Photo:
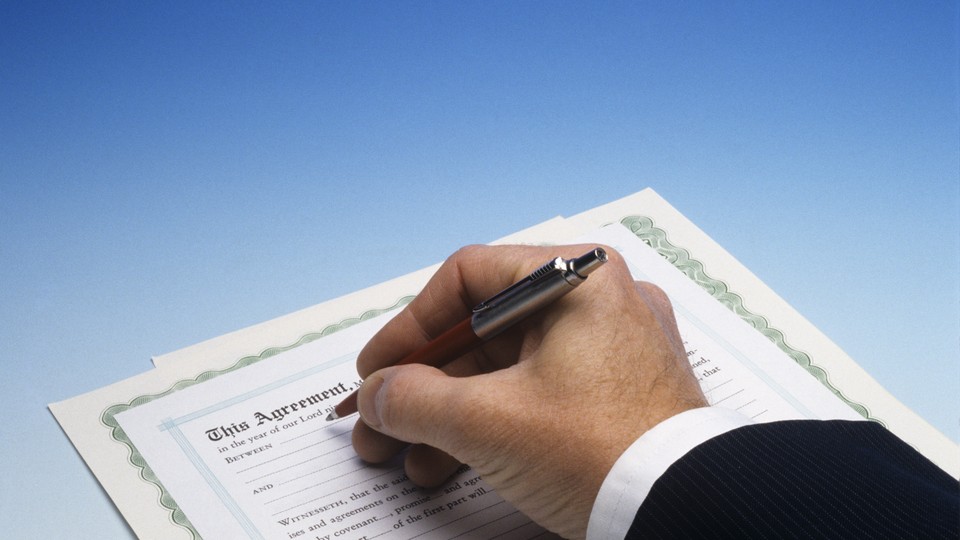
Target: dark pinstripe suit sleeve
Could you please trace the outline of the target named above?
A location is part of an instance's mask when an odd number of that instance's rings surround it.
[[[628,531],[627,539],[692,538],[768,539],[787,538],[915,538],[919,539],[960,538],[960,483],[877,423],[861,421],[821,421],[799,420],[751,425],[735,429],[699,445],[674,464],[654,484]]]

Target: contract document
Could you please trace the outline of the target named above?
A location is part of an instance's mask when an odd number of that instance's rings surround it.
[[[387,314],[257,363],[116,414],[117,423],[202,538],[210,539],[365,538],[494,538],[527,539],[551,536],[499,497],[477,474],[464,465],[446,485],[434,490],[421,490],[407,480],[400,460],[380,467],[361,462],[352,449],[350,435],[356,416],[326,423],[325,418],[333,406],[360,385],[353,363],[361,347],[394,314]],[[656,282],[672,298],[690,361],[711,404],[737,410],[759,422],[795,418],[864,419],[745,322],[716,301],[625,228],[616,225],[581,238],[577,242],[608,244],[624,255],[635,278]],[[576,423],[590,420],[571,418],[571,437],[576,435]]]
[[[360,383],[354,367],[357,354],[373,333],[417,294],[436,269],[435,265],[354,293],[154,358],[156,369],[49,406],[54,416],[136,534],[142,538],[185,539],[460,538],[552,538],[501,498],[475,472],[464,466],[440,489],[420,490],[405,478],[400,459],[378,467],[358,460],[349,442],[355,417],[326,423],[327,412]],[[889,394],[850,357],[739,262],[650,189],[567,218],[555,218],[495,242],[546,245],[584,243],[608,245],[622,254],[635,278],[658,284],[670,297],[691,366],[710,404],[734,410],[758,422],[797,418],[854,419],[879,422],[953,476],[960,475],[958,446]],[[578,425],[591,419],[570,418],[570,437],[577,437]],[[531,270],[545,261],[530,261]]]
[[[273,358],[186,389],[117,415],[117,421],[202,537],[207,539],[366,538],[394,535],[401,538],[456,538],[465,535],[487,538],[539,538],[546,533],[506,503],[466,466],[448,484],[438,490],[421,490],[407,480],[400,460],[379,467],[364,463],[354,454],[350,437],[357,415],[330,422],[324,420],[332,406],[359,386],[354,365],[358,350],[386,321],[389,316],[370,320],[318,341],[298,347]]]

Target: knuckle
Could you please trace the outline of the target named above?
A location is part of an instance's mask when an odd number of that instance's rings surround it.
[[[463,261],[473,260],[482,255],[490,247],[478,244],[469,244],[461,247],[454,252],[448,259],[449,262],[457,263]]]
[[[615,266],[622,267],[626,268],[626,263],[622,256],[614,247],[604,244],[600,244],[595,247],[599,247],[605,251],[607,255],[608,264],[612,264]]]
[[[667,308],[671,306],[671,302],[665,291],[657,285],[649,282],[641,281],[637,281],[636,285],[640,293],[648,299],[648,302],[657,307],[663,309]]]
[[[409,388],[410,384],[407,378],[403,376],[403,370],[392,370],[394,371],[387,379],[377,398],[378,404],[378,414],[381,424],[386,430],[391,431],[395,430],[404,417],[403,411],[405,403],[404,397],[410,392]]]

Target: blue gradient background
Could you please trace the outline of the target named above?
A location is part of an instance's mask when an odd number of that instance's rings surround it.
[[[727,249],[855,358],[899,399],[958,441],[960,314],[960,163],[958,109],[958,3],[952,2],[535,3],[531,2],[182,3],[4,2],[0,2],[0,375],[2,470],[0,525],[8,538],[125,538],[129,531],[44,406],[145,371],[151,357],[356,290],[440,260],[464,243],[486,242],[560,214],[571,215],[651,186]]]

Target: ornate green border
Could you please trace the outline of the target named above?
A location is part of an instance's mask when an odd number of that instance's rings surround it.
[[[620,223],[626,227],[635,235],[653,248],[670,263],[703,288],[717,300],[766,337],[841,400],[865,418],[883,424],[880,420],[871,416],[869,409],[865,405],[852,401],[830,382],[828,373],[822,368],[814,364],[809,355],[787,344],[783,332],[771,326],[766,318],[751,311],[745,307],[742,297],[731,291],[726,283],[710,276],[705,271],[703,263],[692,258],[686,249],[674,245],[668,240],[666,231],[655,226],[652,219],[645,216],[633,215],[621,219]]]
[[[180,380],[162,393],[139,396],[126,403],[116,404],[108,407],[100,414],[100,421],[103,426],[111,430],[110,437],[117,442],[127,447],[129,463],[138,469],[140,478],[158,489],[158,504],[168,510],[171,523],[182,527],[188,531],[195,540],[202,538],[162,484],[115,419],[116,415],[129,409],[163,397],[177,391],[239,369],[311,342],[403,306],[410,302],[415,296],[404,296],[389,307],[365,311],[360,316],[348,318],[324,328],[318,332],[306,334],[294,343],[286,346],[268,348],[257,355],[246,356],[238,360],[232,365],[224,369],[206,371],[191,379]]]

